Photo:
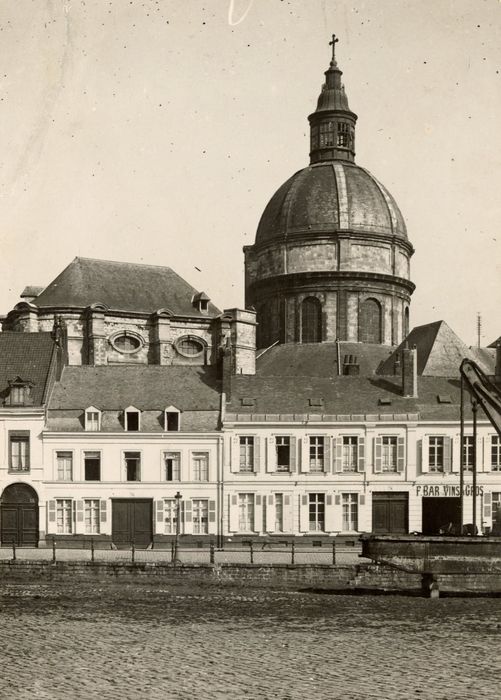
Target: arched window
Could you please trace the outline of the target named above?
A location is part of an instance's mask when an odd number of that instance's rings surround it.
[[[301,343],[308,343],[321,342],[322,338],[322,308],[321,303],[316,297],[306,297],[301,304]]]
[[[381,304],[375,299],[367,299],[361,304],[359,312],[359,342],[368,343],[381,343],[382,339],[381,326],[382,328],[381,315]]]

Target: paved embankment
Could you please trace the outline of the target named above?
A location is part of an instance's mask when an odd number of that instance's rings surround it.
[[[148,699],[187,700],[200,696],[209,700],[408,700],[413,697],[431,700],[491,700],[499,696],[499,655],[501,628],[501,599],[459,599],[429,600],[403,596],[359,597],[264,590],[163,585],[92,584],[66,580],[63,585],[36,583],[28,585],[0,583],[0,697],[12,700],[88,700],[95,697],[110,700]]]

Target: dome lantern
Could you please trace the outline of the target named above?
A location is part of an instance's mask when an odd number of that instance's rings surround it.
[[[338,39],[333,33],[331,43],[332,49],[332,58],[328,69],[325,73],[325,80],[317,104],[317,108],[308,118],[310,125],[310,164],[319,162],[339,159],[354,162],[355,152],[355,127],[357,115],[349,109],[348,100],[344,86],[341,81],[342,72],[338,67],[335,55],[335,47]]]

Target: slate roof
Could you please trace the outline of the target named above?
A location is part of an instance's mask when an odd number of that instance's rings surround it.
[[[31,391],[32,405],[40,407],[43,403],[45,391],[51,376],[55,346],[50,332],[30,333],[25,333],[5,331],[0,333],[0,402],[7,396],[9,389],[8,380],[14,380],[18,375],[22,380],[29,381],[33,384]]]
[[[274,376],[291,377],[333,377],[338,375],[337,348],[337,343],[321,343],[299,344],[278,345],[267,350],[257,357],[257,371],[260,377]],[[370,344],[339,342],[339,348],[340,360],[343,367],[345,355],[357,357],[361,375],[372,375],[377,369],[392,353],[392,348],[377,344]]]
[[[418,377],[418,398],[404,398],[401,394],[400,384],[397,377],[312,377],[298,376],[286,382],[282,376],[236,376],[232,382],[231,398],[226,405],[227,412],[242,415],[259,413],[264,421],[264,414],[290,414],[292,419],[292,414],[321,414],[351,416],[359,416],[362,421],[366,415],[378,416],[418,414],[421,420],[459,420],[460,382],[457,378]],[[450,399],[452,403],[440,403],[438,396]],[[465,416],[469,417],[469,402],[465,401]],[[391,402],[381,404],[381,399]],[[480,411],[479,418],[486,419]]]
[[[182,411],[217,411],[220,407],[220,383],[214,368],[178,366],[129,366],[68,366],[64,368],[60,381],[56,383],[49,405],[49,410],[66,410],[83,409],[94,406],[103,411],[110,410],[122,410],[132,405],[141,411],[156,410],[160,411],[172,405]]]
[[[394,366],[396,357],[406,345],[410,348],[415,346],[417,350],[417,367],[418,375],[424,376],[447,377],[458,377],[461,361],[465,358],[474,359],[485,373],[490,374],[494,373],[494,354],[489,351],[481,352],[475,348],[469,348],[451,329],[444,320],[442,320],[413,328],[404,340],[378,370],[379,375],[390,375],[394,373]]]
[[[64,307],[85,308],[95,303],[103,303],[113,310],[152,313],[163,308],[169,309],[174,315],[209,317],[221,314],[220,310],[209,302],[207,314],[200,313],[191,301],[197,291],[169,267],[108,261],[77,257],[31,302],[38,307]]]

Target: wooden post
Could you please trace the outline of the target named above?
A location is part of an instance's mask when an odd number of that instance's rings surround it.
[[[16,547],[15,538],[13,538],[12,541],[12,551],[13,549],[12,556],[12,560],[15,561],[16,559]]]
[[[213,543],[211,543],[210,546],[210,563],[213,564],[215,563],[215,548]]]
[[[93,563],[95,559],[94,552],[94,538],[91,538],[91,562]]]
[[[251,539],[250,544],[250,563],[253,564],[254,562],[254,558],[253,543]]]
[[[291,564],[294,565],[295,561],[295,542],[296,541],[292,540],[291,547]]]
[[[56,561],[56,543],[54,538],[52,541],[52,562],[55,563]]]
[[[333,539],[332,544],[332,565],[336,565],[336,544],[335,539]]]

